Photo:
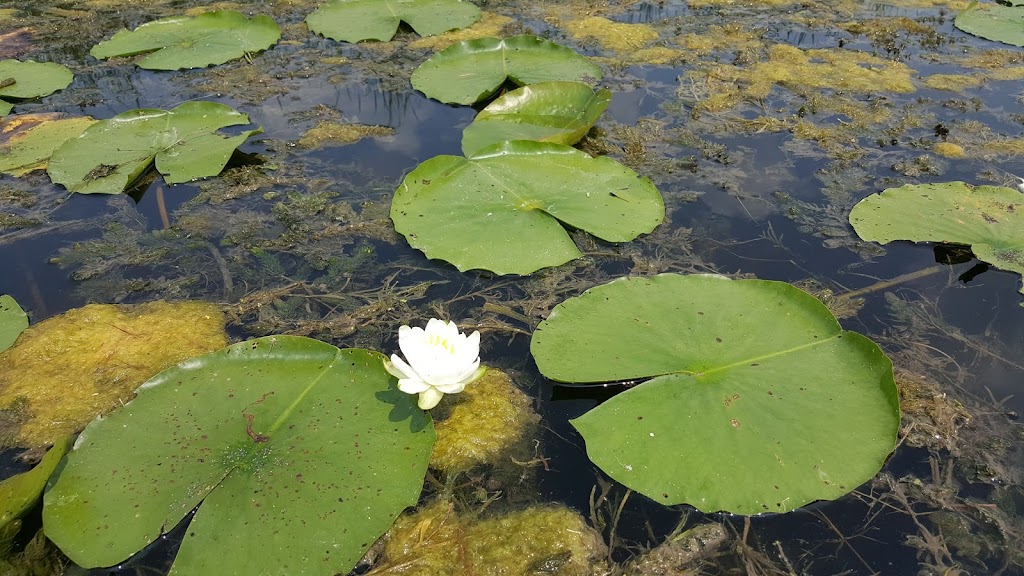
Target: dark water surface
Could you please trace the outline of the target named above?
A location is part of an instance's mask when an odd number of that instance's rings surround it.
[[[414,288],[424,282],[441,282],[378,318],[360,320],[353,334],[313,334],[336,345],[393,350],[398,325],[416,324],[444,309],[464,328],[482,330],[482,362],[512,371],[543,417],[538,439],[551,468],[538,474],[536,500],[564,502],[588,515],[591,489],[604,475],[587,459],[582,440],[569,423],[619,389],[568,390],[542,378],[529,355],[529,333],[556,302],[619,276],[675,272],[710,272],[793,282],[825,298],[936,265],[934,246],[895,243],[884,248],[859,241],[845,220],[851,206],[866,195],[903,184],[960,180],[975,184],[1015,185],[1024,156],[984,151],[990,141],[1021,141],[1024,93],[1018,80],[988,80],[961,93],[928,88],[924,81],[931,74],[988,74],[963,59],[985,54],[1011,68],[1024,65],[1023,50],[968,36],[954,28],[945,2],[848,2],[829,7],[759,3],[693,5],[672,0],[634,3],[487,2],[484,9],[510,17],[509,34],[530,30],[598,58],[615,99],[581,148],[617,158],[653,180],[666,198],[667,222],[650,236],[616,247],[576,234],[586,258],[524,279],[458,272],[446,263],[429,261],[387,228],[387,206],[403,175],[436,154],[460,154],[460,134],[477,110],[430,101],[408,85],[410,71],[431,52],[411,47],[417,36],[404,28],[394,42],[352,46],[310,36],[300,22],[315,3],[245,2],[243,10],[272,14],[285,29],[281,44],[264,54],[209,70],[149,73],[124,62],[98,62],[86,55],[90,46],[118,29],[185,10],[181,1],[98,8],[77,38],[74,20],[61,15],[77,3],[5,1],[14,18],[0,21],[0,32],[33,25],[37,41],[20,58],[63,62],[77,72],[69,90],[17,107],[18,113],[56,110],[105,118],[136,107],[168,108],[193,99],[223,102],[246,114],[264,133],[247,141],[224,175],[202,182],[168,187],[159,177],[130,196],[70,195],[38,173],[20,181],[4,175],[0,186],[33,191],[40,200],[29,208],[0,199],[0,212],[38,219],[44,231],[0,228],[0,293],[13,295],[36,322],[90,302],[142,302],[157,299],[201,298],[232,306],[243,296],[299,280],[324,284],[328,291]],[[863,295],[863,308],[840,322],[878,342],[900,368],[926,376],[973,415],[952,452],[937,445],[900,446],[876,481],[835,502],[819,503],[787,514],[751,518],[747,544],[764,557],[754,565],[731,544],[700,567],[708,573],[811,574],[1022,574],[1023,508],[1001,510],[999,530],[985,514],[999,497],[1021,493],[1024,476],[1024,437],[1021,430],[1024,322],[1019,276],[992,268],[965,281],[958,278],[980,263],[974,260]],[[767,98],[745,96],[726,110],[702,110],[701,70],[729,62],[742,69],[764,60],[770,44],[863,52],[911,67],[915,93],[776,85]],[[619,562],[644,546],[655,546],[689,513],[688,523],[716,520],[743,534],[744,518],[664,507],[632,493],[617,527]],[[652,63],[566,31],[583,13],[605,16],[614,23],[649,24],[661,35],[655,44],[679,50],[675,61]],[[374,231],[321,247],[313,231],[335,219],[324,210],[303,211],[298,200],[324,194]],[[305,149],[297,142],[321,120],[391,127],[394,135]],[[300,330],[309,322],[348,312],[323,305],[302,315],[243,320],[228,328],[236,339]],[[747,31],[749,44],[699,50],[685,43],[684,36],[708,34],[712,25]],[[159,571],[168,566],[180,528],[146,558],[94,574]],[[349,272],[346,283],[308,263],[311,250],[335,253]],[[168,250],[174,260],[155,265],[117,256],[128,246]],[[873,103],[890,112],[883,120],[861,122],[840,106]],[[910,498],[915,516],[884,499],[897,486],[925,486]],[[188,239],[212,242],[235,278],[230,289],[222,283],[217,261]],[[955,534],[928,519],[937,510],[954,513],[969,536]],[[835,135],[832,140],[802,137],[795,127],[802,118]],[[501,303],[528,317],[531,325],[485,311],[485,302]],[[246,169],[261,175],[254,192],[231,197]],[[917,543],[923,529],[947,544],[948,557]],[[944,140],[963,145],[965,157],[945,158],[933,146]],[[81,270],[98,262],[111,265],[102,275],[82,278]],[[24,468],[9,450],[0,474]],[[235,237],[250,221],[262,217],[258,231]],[[105,232],[113,224],[133,232],[115,239]],[[786,123],[782,128],[758,129],[765,117]],[[849,31],[852,22],[861,22],[878,34]],[[935,464],[954,471],[946,478],[931,476]],[[278,242],[285,231],[309,241]],[[217,70],[239,74],[217,83]],[[160,210],[167,212],[172,229],[165,231]],[[82,250],[93,242],[105,256]]]

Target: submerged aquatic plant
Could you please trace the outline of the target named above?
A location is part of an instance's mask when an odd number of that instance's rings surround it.
[[[405,360],[396,354],[391,355],[391,360],[384,362],[386,370],[399,379],[398,388],[407,394],[419,394],[418,406],[425,410],[435,407],[444,395],[458,393],[464,390],[466,386],[483,376],[487,368],[479,365],[479,332],[475,331],[468,336],[460,332],[454,321],[445,322],[438,319],[429,319],[426,328],[401,326],[399,330],[399,347],[405,356]]]

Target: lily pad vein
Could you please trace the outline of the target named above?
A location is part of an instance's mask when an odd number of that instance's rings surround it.
[[[701,376],[728,370],[739,366],[752,364],[767,360],[784,356],[821,345],[841,337],[844,332],[840,332],[830,337],[820,340],[816,340],[808,343],[772,353],[745,359],[730,364],[712,368],[701,372],[685,371],[669,372],[663,375],[676,374],[694,375]]]
[[[320,382],[324,375],[331,371],[334,366],[336,361],[340,358],[341,351],[339,350],[334,357],[306,387],[286,409],[282,413],[269,429],[267,434],[272,435],[280,426],[284,424],[299,405],[303,402],[306,397]]]

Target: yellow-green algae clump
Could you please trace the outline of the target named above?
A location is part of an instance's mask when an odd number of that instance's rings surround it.
[[[139,305],[92,304],[72,310],[26,329],[11,348],[0,353],[0,419],[5,423],[3,434],[13,436],[14,445],[32,448],[42,447],[65,435],[80,430],[99,414],[107,413],[132,397],[136,388],[157,373],[183,360],[222,348],[227,344],[223,315],[214,304],[196,301],[171,303],[158,301]]]
[[[599,535],[586,524],[578,514],[565,506],[555,505],[533,506],[519,511],[483,519],[462,516],[456,513],[452,504],[440,499],[414,513],[401,516],[385,537],[384,561],[371,572],[376,575],[395,574],[418,576],[465,574],[481,576],[555,574],[562,576],[581,576],[594,573],[591,569],[605,556],[605,547]]]
[[[331,144],[338,144],[342,145],[354,143],[366,137],[384,137],[393,135],[394,131],[391,127],[382,126],[328,122],[321,122],[304,133],[298,143],[299,148],[316,149]]]
[[[957,92],[961,92],[966,89],[976,87],[984,83],[985,79],[983,76],[955,74],[934,74],[924,78],[924,83],[927,87],[938,90]]]
[[[640,49],[658,39],[659,34],[652,26],[644,24],[632,24],[615,22],[599,16],[593,16],[568,22],[565,26],[570,35],[577,39],[593,38],[604,48],[621,52],[631,51]]]
[[[768,48],[768,59],[746,68],[729,65],[715,65],[704,71],[692,71],[688,75],[706,75],[711,94],[700,106],[708,111],[722,111],[730,109],[744,99],[761,99],[767,97],[776,84],[801,95],[811,90],[832,90],[865,93],[887,92],[912,93],[915,89],[912,79],[913,70],[902,63],[889,61],[864,53],[840,49],[819,49],[805,50],[787,45],[776,44]]]
[[[518,388],[507,374],[490,368],[481,379],[467,386],[464,392],[454,397],[458,400],[454,405],[442,404],[437,411],[439,418],[445,418],[435,423],[436,439],[430,459],[431,467],[449,474],[467,470],[478,464],[489,463],[499,463],[502,459],[507,460],[514,448],[525,436],[530,427],[536,424],[540,417],[532,410],[530,398]]]

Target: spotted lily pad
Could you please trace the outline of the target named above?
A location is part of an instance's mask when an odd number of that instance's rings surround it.
[[[339,41],[356,42],[367,40],[389,41],[395,34],[400,23],[404,21],[421,36],[431,36],[472,25],[481,18],[481,10],[467,0],[332,0],[309,15],[305,20],[311,31]]]
[[[338,348],[306,337],[278,336],[243,342],[166,370],[140,387],[137,397],[121,409],[93,423],[84,431],[55,482],[44,495],[43,530],[75,563],[87,567],[116,565],[160,536],[198,506],[169,573],[193,576],[235,574],[345,575],[405,508],[418,502],[434,435],[429,417],[415,406],[415,397],[400,392],[384,368],[382,354],[365,350]]]
[[[861,200],[852,210],[849,219],[855,230],[862,239],[886,244],[898,240],[918,242],[940,242],[969,245],[976,258],[1005,270],[1024,275],[1024,194],[1017,190],[1003,187],[987,186],[973,187],[963,182],[950,182],[933,184],[911,185],[889,189]]]
[[[959,12],[955,19],[955,26],[966,32],[986,39],[1017,46],[1024,46],[1024,9],[1019,2],[1012,6],[993,3],[980,3],[974,2],[966,9]]]
[[[0,351],[5,350],[11,346],[17,338],[28,326],[28,319],[27,315],[17,302],[10,295],[0,295]]]
[[[463,41],[436,54],[417,68],[410,77],[413,87],[429,97],[446,103],[471,104],[486,99],[495,93],[506,80],[520,86],[542,82],[560,80],[593,83],[601,79],[600,69],[587,58],[568,48],[532,35],[522,35],[502,39],[486,38]]]
[[[91,56],[100,59],[150,53],[136,63],[142,68],[158,70],[171,70],[204,67],[219,64],[270,48],[280,37],[280,28],[270,17],[259,15],[249,18],[236,11],[213,11],[190,17],[182,16],[165,18],[144,24],[131,31],[123,30],[117,33],[110,39],[99,43],[90,50]]]
[[[787,283],[759,280],[731,280],[720,276],[663,274],[650,278],[624,278],[589,290],[556,306],[532,336],[531,351],[542,374],[567,385],[624,380],[645,380],[572,421],[585,440],[588,455],[608,476],[664,505],[687,503],[705,512],[721,510],[741,514],[790,511],[813,501],[838,498],[871,479],[894,449],[901,415],[890,361],[873,341],[843,329],[820,301]]]
[[[0,64],[0,99],[0,115],[7,115],[14,106],[7,100],[36,98],[48,95],[65,88],[70,84],[73,78],[73,73],[65,66],[54,63],[41,63],[32,61],[2,60]]]
[[[196,101],[182,104],[171,110],[147,109],[132,110],[93,124],[77,137],[69,140],[54,151],[50,158],[48,170],[51,179],[74,192],[115,194],[121,192],[154,165],[168,183],[179,183],[216,175],[224,168],[233,152],[250,136],[261,133],[261,128],[244,131],[235,136],[225,136],[216,131],[221,128],[249,123],[248,116],[220,103]]]
[[[24,330],[14,346],[0,353],[0,410],[7,412],[0,435],[13,437],[17,446],[40,447],[81,429],[98,415],[108,412],[131,398],[137,386],[158,372],[184,359],[226,346],[223,316],[215,305],[203,302],[152,303],[125,306],[92,304],[40,322]]]
[[[421,250],[429,257],[449,261],[460,270],[483,269],[500,274],[528,274],[545,267],[556,266],[582,255],[562,224],[581,229],[609,242],[625,242],[652,231],[664,218],[663,196],[649,180],[607,157],[594,158],[567,145],[519,140],[494,144],[469,157],[439,156],[427,160],[407,175],[393,198],[390,214],[397,230],[404,235],[413,247]]]
[[[468,156],[487,146],[501,141],[518,140],[531,140],[552,142],[569,145],[575,144],[594,124],[611,102],[611,92],[602,88],[596,92],[588,85],[577,82],[554,81],[528,85],[509,92],[497,98],[476,116],[474,120],[463,132],[462,145],[463,153]]]

